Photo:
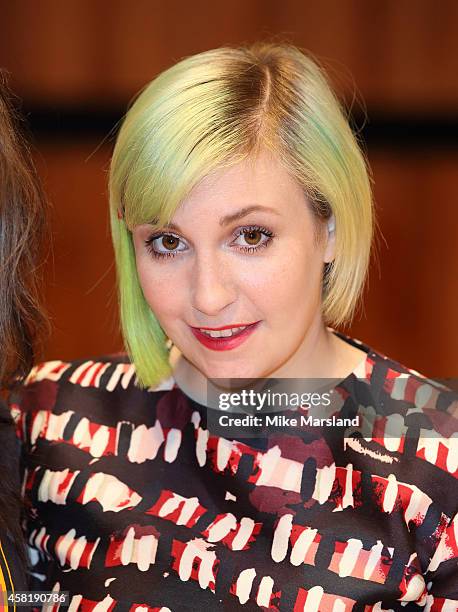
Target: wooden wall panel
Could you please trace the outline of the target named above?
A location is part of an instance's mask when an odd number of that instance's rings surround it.
[[[409,366],[432,376],[458,376],[458,361],[456,357],[456,348],[458,344],[458,329],[455,323],[458,300],[457,264],[458,256],[456,195],[458,188],[458,154],[418,154],[410,157],[384,152],[370,155],[375,183],[375,196],[379,230],[365,298],[365,315],[355,322],[351,331]]]
[[[37,159],[38,165],[51,205],[51,222],[52,242],[46,265],[46,301],[52,327],[52,333],[46,348],[46,358],[74,358],[115,352],[122,349],[117,322],[117,303],[115,287],[115,273],[109,228],[106,179],[106,169],[108,161],[108,149],[98,148],[96,142],[89,141],[63,146],[59,144],[43,145]]]
[[[137,0],[133,3],[122,0],[42,0],[38,2],[17,0],[2,3],[2,35],[0,39],[0,64],[10,70],[16,90],[28,100],[44,104],[91,105],[124,103],[157,73],[181,57],[225,44],[238,44],[268,37],[286,38],[327,60],[340,91],[350,97],[354,88],[352,78],[370,107],[387,111],[428,113],[435,111],[455,113],[458,101],[458,3],[454,0],[383,0],[322,0],[315,2],[300,0],[233,0],[225,2],[170,0]]]

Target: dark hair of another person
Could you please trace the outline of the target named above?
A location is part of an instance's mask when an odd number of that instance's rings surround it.
[[[12,388],[25,377],[36,359],[36,352],[47,326],[41,303],[40,286],[42,248],[44,243],[46,227],[46,205],[29,148],[22,134],[21,121],[15,109],[13,96],[7,85],[4,73],[0,72],[0,389],[3,397],[6,390]],[[25,567],[24,547],[20,526],[21,501],[19,495],[17,478],[12,461],[15,451],[15,435],[11,436],[12,421],[0,416],[0,527],[11,534]]]

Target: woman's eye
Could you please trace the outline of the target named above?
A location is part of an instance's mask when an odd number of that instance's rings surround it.
[[[256,251],[261,248],[266,247],[271,241],[273,237],[273,233],[265,228],[257,227],[253,227],[251,228],[242,228],[239,232],[235,242],[244,252]]]
[[[248,230],[250,231],[245,231],[241,234],[239,235],[244,239],[245,243],[251,246],[256,246],[261,242],[262,238],[262,233],[258,230]]]
[[[185,250],[185,248],[180,249],[176,248],[180,245],[180,239],[174,235],[168,234],[162,234],[160,235],[152,236],[145,241],[145,244],[149,252],[153,255],[160,258],[163,257],[173,257],[178,252]]]

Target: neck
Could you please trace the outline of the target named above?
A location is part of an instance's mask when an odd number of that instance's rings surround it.
[[[326,329],[319,312],[315,317],[308,329],[306,334],[293,354],[288,357],[287,361],[280,365],[274,370],[265,375],[265,377],[288,378],[320,378],[324,377],[331,378],[335,376],[335,364],[336,358],[333,340],[334,334]]]

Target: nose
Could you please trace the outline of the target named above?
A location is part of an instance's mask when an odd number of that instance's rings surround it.
[[[216,316],[228,306],[236,301],[236,291],[230,271],[226,262],[216,256],[212,253],[202,254],[194,259],[191,287],[191,299],[193,307],[208,317]]]

